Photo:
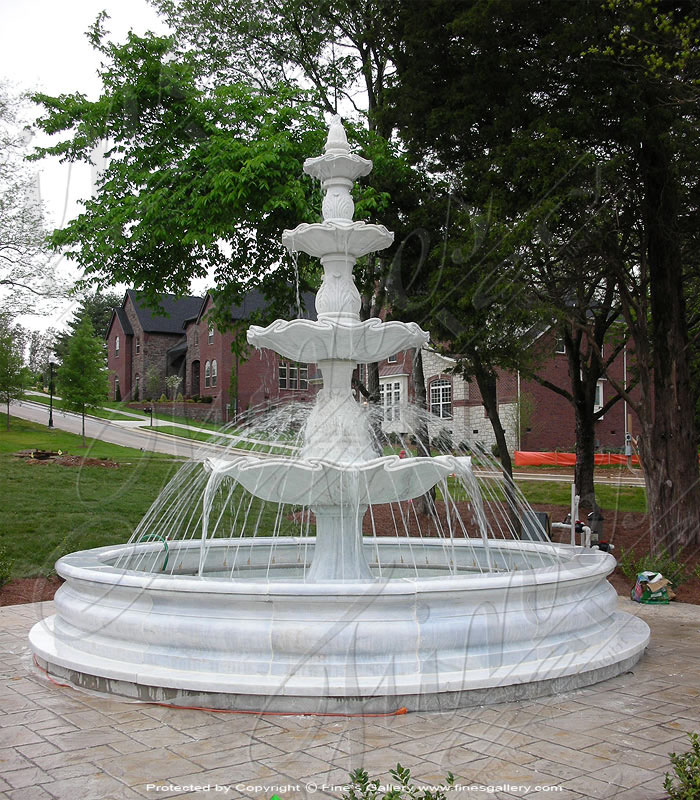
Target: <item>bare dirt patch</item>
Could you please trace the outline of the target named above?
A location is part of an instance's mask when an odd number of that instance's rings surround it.
[[[11,580],[0,588],[0,606],[6,606],[27,603],[31,603],[52,600],[57,590],[64,581],[58,576],[45,577],[23,578]]]
[[[37,450],[24,450],[13,454],[18,458],[24,459],[26,464],[35,465],[39,465],[56,464],[60,466],[73,467],[100,467],[104,468],[115,469],[119,467],[118,463],[109,459],[100,459],[56,452]]]

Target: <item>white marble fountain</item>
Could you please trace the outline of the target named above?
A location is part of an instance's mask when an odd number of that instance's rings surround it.
[[[189,494],[172,491],[173,517],[189,519],[190,536],[176,536],[168,525],[154,531],[148,516],[129,544],[74,553],[57,562],[57,571],[66,581],[56,596],[56,614],[34,626],[29,639],[39,667],[80,687],[144,700],[233,709],[303,712],[390,712],[397,709],[433,709],[535,696],[590,684],[627,670],[641,657],[650,633],[643,621],[617,610],[617,595],[605,578],[615,566],[611,555],[597,550],[521,540],[515,535],[497,541],[469,457],[400,458],[380,455],[371,435],[367,412],[351,395],[351,375],[357,364],[381,360],[399,351],[420,346],[429,338],[415,323],[359,321],[360,298],[352,277],[357,258],[390,245],[394,236],[382,226],[353,221],[352,183],[370,172],[372,163],[350,152],[340,119],[333,119],[324,155],[306,161],[304,170],[323,183],[323,221],[283,232],[286,248],[320,258],[325,275],[316,300],[318,320],[277,321],[266,328],[250,327],[247,341],[296,362],[317,362],[324,381],[305,423],[301,445],[292,455],[250,453],[230,448],[190,472]],[[445,536],[408,536],[398,528],[362,533],[374,511],[387,503],[400,510],[438,484],[445,501]],[[228,506],[246,496],[246,521],[263,502],[280,507],[276,520],[305,519],[306,535],[233,535],[240,513],[223,523]],[[449,506],[448,480],[464,486],[475,525],[470,531]]]

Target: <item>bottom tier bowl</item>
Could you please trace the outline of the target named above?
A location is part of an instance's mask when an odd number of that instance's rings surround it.
[[[617,611],[617,595],[606,579],[616,563],[610,554],[595,550],[521,541],[503,542],[487,554],[480,540],[458,540],[448,546],[442,540],[364,539],[367,558],[377,577],[374,581],[305,582],[303,576],[313,553],[313,538],[290,538],[272,545],[272,539],[213,540],[207,555],[208,572],[198,576],[199,542],[170,543],[171,574],[158,574],[162,551],[156,543],[101,548],[72,554],[59,560],[56,570],[66,581],[55,596],[56,614],[34,625],[29,638],[38,665],[52,675],[89,690],[152,702],[255,711],[366,713],[442,709],[540,696],[592,684],[626,671],[640,658],[649,639],[649,629],[639,618]],[[235,549],[238,567],[233,571],[229,561]],[[488,558],[492,572],[481,572]]]

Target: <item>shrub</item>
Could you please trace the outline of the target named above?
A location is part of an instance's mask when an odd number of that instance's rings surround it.
[[[397,764],[396,769],[389,771],[395,785],[383,787],[378,779],[370,780],[368,774],[365,770],[359,769],[350,774],[351,784],[347,792],[342,795],[343,800],[446,800],[447,792],[454,784],[454,776],[449,772],[443,786],[439,787],[435,791],[417,786],[411,782],[410,770]]]
[[[664,784],[669,800],[700,800],[700,740],[697,733],[693,733],[689,735],[691,743],[691,750],[683,754],[670,753],[670,758],[675,774],[675,782],[670,773],[666,773]]]
[[[619,563],[620,569],[629,580],[635,581],[639,573],[649,571],[660,573],[669,580],[674,588],[687,581],[688,577],[683,564],[675,560],[664,550],[658,555],[646,554],[638,558],[633,550],[627,551],[621,548]]]
[[[638,558],[634,551],[621,549],[619,565],[623,575],[631,581],[636,581],[639,572],[660,572],[664,577],[671,581],[671,585],[675,588],[688,580],[688,574],[679,561],[675,561],[664,549],[656,556],[649,553]]]
[[[9,580],[11,573],[13,563],[9,556],[5,547],[0,545],[0,586],[4,585]]]
[[[184,402],[184,398],[181,392],[178,392],[177,396],[176,397],[176,402]]]
[[[168,399],[164,393],[159,397],[158,402],[161,403],[167,403],[168,401]]]

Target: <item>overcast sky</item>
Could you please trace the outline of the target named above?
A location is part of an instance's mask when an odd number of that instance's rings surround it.
[[[101,10],[106,10],[111,17],[106,26],[116,41],[122,41],[130,28],[141,35],[148,29],[162,34],[164,27],[146,0],[6,0],[0,0],[0,79],[9,81],[18,90],[39,90],[52,95],[80,91],[93,98],[98,95],[101,86],[96,74],[100,58],[88,43],[85,32]],[[63,166],[56,163],[43,162],[38,166],[42,198],[46,203],[50,227],[60,226],[78,211],[77,198],[88,196],[90,191],[90,172],[88,168]],[[48,317],[25,319],[23,323],[33,328],[60,327],[73,306],[67,304]],[[71,266],[61,265],[61,269],[75,271]]]

